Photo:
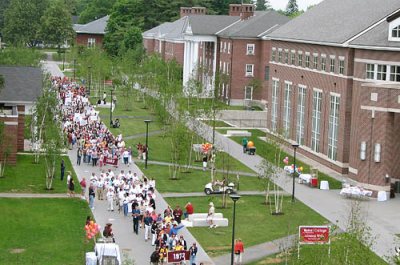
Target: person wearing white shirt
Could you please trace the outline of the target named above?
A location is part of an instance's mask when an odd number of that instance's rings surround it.
[[[113,207],[114,201],[114,192],[113,188],[110,187],[108,190],[106,197],[107,197],[108,211],[114,211],[114,205]]]

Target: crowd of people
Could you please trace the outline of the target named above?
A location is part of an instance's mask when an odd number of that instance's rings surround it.
[[[159,211],[156,207],[155,180],[128,170],[121,170],[117,174],[116,167],[106,169],[103,161],[108,160],[117,161],[122,160],[124,164],[129,166],[132,162],[132,149],[126,147],[122,135],[114,136],[100,119],[97,112],[90,104],[85,92],[85,88],[69,81],[68,78],[52,78],[53,86],[58,89],[64,132],[67,136],[70,149],[77,148],[77,166],[81,165],[81,162],[100,167],[101,173],[97,175],[94,171],[87,182],[83,177],[80,183],[83,193],[88,188],[89,207],[95,210],[95,200],[107,200],[107,210],[111,212],[117,211],[127,217],[131,216],[132,220],[133,233],[137,235],[142,234],[144,241],[149,242],[155,247],[150,259],[153,264],[166,264],[168,251],[188,250],[190,257],[190,264],[196,264],[197,247],[196,243],[188,244],[180,231],[183,227],[182,220],[194,211],[192,203],[188,203],[185,207],[185,212],[178,206],[174,209],[168,207]],[[110,222],[105,227],[102,235],[107,239],[111,238],[115,241]],[[139,158],[145,159],[147,149],[145,145],[137,144]],[[69,189],[73,180],[70,176],[67,181]],[[62,171],[65,171],[65,164],[62,164]]]

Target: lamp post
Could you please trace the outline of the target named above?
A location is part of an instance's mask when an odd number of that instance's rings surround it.
[[[230,195],[230,197],[234,203],[233,212],[232,232],[232,240],[231,245],[232,243],[231,250],[231,265],[235,264],[234,263],[234,248],[235,230],[235,218],[236,212],[235,214],[236,207],[236,203],[240,198],[242,196],[236,195]]]
[[[76,60],[75,57],[73,61],[74,63],[74,73],[73,71],[74,80],[75,82],[76,76]]]
[[[91,81],[92,77],[91,70],[91,66],[88,66],[89,76],[89,82],[88,91],[88,95],[90,95],[91,89]]]
[[[112,111],[113,101],[113,97],[114,85],[111,90],[111,94],[110,107],[110,124],[111,128],[113,124],[112,117]]]
[[[299,146],[299,144],[295,143],[291,145],[294,149],[294,161],[293,176],[292,175],[293,179],[292,182],[293,180],[292,196],[292,202],[296,201],[295,200],[295,179],[297,171],[296,170],[296,151]]]
[[[145,146],[146,144],[146,149],[144,150],[145,152],[145,169],[147,169],[147,165],[149,152],[148,141],[148,130],[149,122],[150,124],[151,120],[144,120],[144,121],[146,124],[146,141]]]

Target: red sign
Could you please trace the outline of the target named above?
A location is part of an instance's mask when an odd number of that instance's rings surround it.
[[[299,229],[299,243],[302,244],[329,244],[330,242],[330,227],[328,226],[300,226]]]
[[[118,165],[118,161],[117,157],[116,159],[104,157],[103,162],[105,164],[117,166]]]
[[[188,260],[190,259],[190,255],[189,251],[185,251],[184,250],[180,251],[176,251],[168,252],[168,263],[173,263]]]

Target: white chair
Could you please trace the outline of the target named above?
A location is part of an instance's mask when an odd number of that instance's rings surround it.
[[[320,189],[323,190],[329,190],[329,182],[325,180],[326,181],[321,181],[320,184]]]

